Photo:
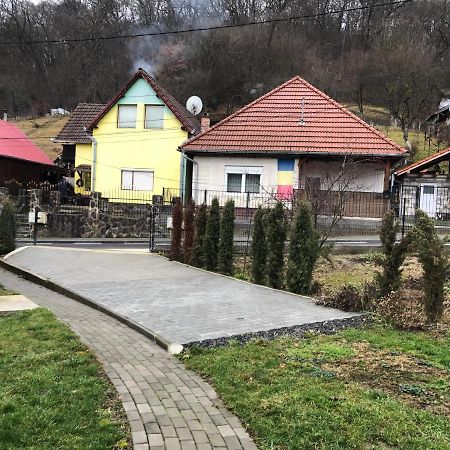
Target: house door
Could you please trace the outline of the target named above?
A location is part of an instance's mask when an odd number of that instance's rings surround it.
[[[426,213],[431,217],[436,217],[437,201],[437,184],[422,184],[420,194],[420,203],[419,207]]]

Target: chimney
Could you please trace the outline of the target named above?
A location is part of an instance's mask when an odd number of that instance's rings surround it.
[[[4,121],[6,122],[8,118],[7,115],[7,109],[3,109],[3,121]]]
[[[210,118],[207,112],[205,112],[201,118],[200,125],[201,123],[201,130],[199,131],[203,132],[209,128],[210,126]]]

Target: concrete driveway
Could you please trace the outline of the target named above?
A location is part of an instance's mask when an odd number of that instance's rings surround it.
[[[37,246],[22,249],[6,258],[9,263],[49,279],[96,302],[122,315],[159,334],[172,343],[186,343],[312,323],[353,317],[355,314],[316,305],[312,299],[259,286],[207,272],[183,265],[145,251],[101,250]]]

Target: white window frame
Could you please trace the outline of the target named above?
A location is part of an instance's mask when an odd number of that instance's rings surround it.
[[[134,129],[137,127],[137,104],[120,104],[118,105],[117,116],[117,128]],[[126,124],[128,126],[121,125],[120,114],[120,110],[121,108],[125,108],[127,107],[132,107],[135,109],[135,113],[134,126],[129,126],[130,123],[131,125],[131,121],[123,121],[122,123]]]
[[[155,177],[153,169],[146,169],[126,168],[122,168],[121,171],[121,190],[134,191],[145,191],[150,192],[154,190],[154,181]],[[152,177],[151,182],[151,188],[149,189],[137,189],[135,188],[134,177],[135,173],[147,173],[151,174]],[[131,184],[131,188],[129,187],[124,187],[123,179],[124,177],[124,172],[131,172],[132,180]]]
[[[242,175],[241,186],[241,193],[246,193],[246,175],[259,175],[261,180],[263,170],[263,166],[242,166],[226,165],[225,168],[225,179],[226,183],[225,183],[228,193],[228,174],[238,174]],[[260,193],[260,188],[258,192],[250,192],[253,193]],[[233,191],[229,193],[237,193],[239,192]]]
[[[147,104],[146,103],[145,108],[144,129],[164,129],[164,117],[165,107],[164,105],[154,104]],[[155,124],[150,123],[150,126],[147,126],[147,116],[148,114],[146,109],[150,107],[154,107],[159,108],[162,110],[163,116],[162,114],[162,119],[160,120],[155,121]],[[153,126],[151,125],[156,125],[156,122],[162,126]]]

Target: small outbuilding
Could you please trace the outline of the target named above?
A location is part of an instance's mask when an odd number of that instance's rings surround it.
[[[17,185],[25,186],[31,182],[51,181],[56,182],[60,171],[49,157],[36,145],[32,142],[18,126],[3,119],[0,123],[0,186],[4,186],[14,182]]]
[[[414,216],[416,208],[419,208],[426,212],[429,216],[437,219],[446,220],[450,219],[450,178],[449,174],[450,156],[450,147],[428,157],[397,170],[394,174],[394,180],[399,206],[399,214],[407,216]]]

